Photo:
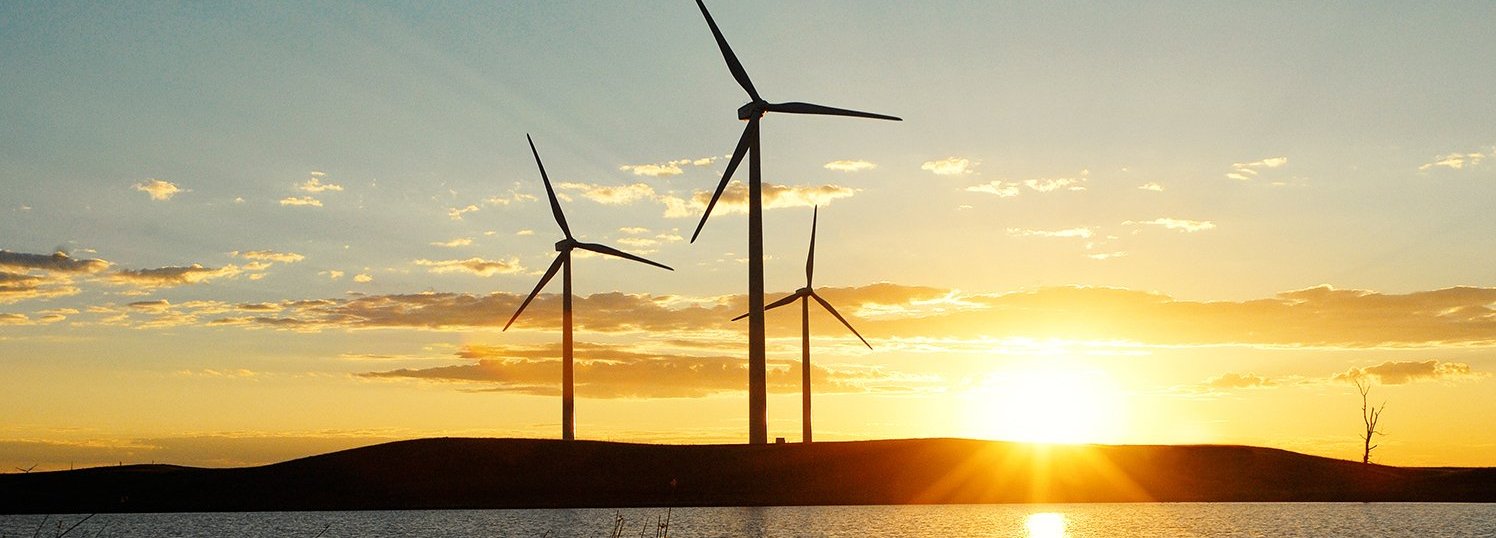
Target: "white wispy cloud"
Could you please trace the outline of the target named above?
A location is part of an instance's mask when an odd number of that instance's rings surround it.
[[[152,200],[169,200],[175,195],[179,193],[188,191],[168,181],[152,178],[133,185],[133,189],[147,193]]]
[[[297,185],[297,189],[307,192],[314,193],[318,193],[330,191],[342,191],[343,187],[337,184],[329,183],[322,183],[322,178],[326,176],[323,172],[312,171],[308,180]]]
[[[1009,236],[1016,237],[1071,238],[1077,238],[1088,239],[1094,236],[1094,231],[1088,227],[1077,227],[1068,229],[1054,230],[1042,230],[1011,228],[1007,228],[1006,232]]]
[[[949,176],[971,174],[977,164],[966,158],[961,158],[952,156],[945,159],[928,161],[922,163],[921,170],[929,171],[937,175],[944,175]]]
[[[635,253],[646,254],[655,252],[658,246],[665,243],[672,243],[682,241],[683,237],[677,234],[671,233],[664,233],[650,237],[639,235],[632,235],[618,239],[616,243],[632,248]]]
[[[797,207],[809,207],[829,204],[836,199],[851,197],[856,193],[855,189],[834,184],[818,185],[782,185],[765,183],[762,187],[762,200],[764,210]],[[664,216],[668,218],[698,217],[709,202],[712,192],[698,191],[688,200],[669,195],[662,196],[657,199],[666,206]],[[747,213],[748,189],[743,183],[735,182],[725,189],[713,210],[714,215]]]
[[[1166,229],[1190,233],[1208,230],[1216,228],[1216,225],[1210,221],[1201,221],[1184,219],[1166,218],[1158,218],[1148,221],[1126,221],[1123,223],[1128,225],[1137,224],[1146,224],[1160,226]]]
[[[512,190],[505,194],[492,196],[484,199],[483,203],[490,206],[506,206],[517,203],[539,200],[536,196]]]
[[[1007,182],[1001,180],[997,180],[983,184],[967,187],[965,191],[991,194],[1003,198],[1008,198],[1018,196],[1021,192],[1021,183]]]
[[[1231,171],[1226,174],[1226,177],[1237,180],[1246,181],[1258,176],[1263,169],[1269,169],[1282,167],[1288,163],[1288,158],[1280,156],[1278,157],[1272,157],[1250,162],[1241,162],[1233,163],[1231,167]]]
[[[824,165],[825,169],[844,172],[855,172],[877,168],[877,165],[871,162],[863,160],[837,160],[829,162]]]
[[[557,184],[557,189],[577,192],[583,197],[598,203],[608,205],[622,205],[644,200],[653,200],[657,198],[656,191],[649,185],[642,183],[618,186],[610,186],[569,182]]]
[[[621,165],[620,170],[629,171],[636,175],[655,177],[670,176],[682,174],[683,170],[678,165],[672,164],[644,164],[642,165]]]
[[[696,190],[688,199],[672,193],[657,192],[652,186],[642,183],[623,185],[600,185],[587,183],[567,182],[556,185],[559,191],[573,193],[597,203],[609,205],[621,205],[642,202],[658,203],[664,206],[664,216],[668,218],[681,218],[701,215],[713,192]],[[764,208],[771,209],[825,205],[836,199],[853,196],[856,191],[850,188],[832,184],[820,185],[784,185],[765,183],[762,188]],[[714,210],[714,214],[746,213],[747,189],[742,182],[734,182],[725,190]]]
[[[1083,171],[1081,177],[1069,178],[1040,178],[1023,180],[1023,184],[1032,190],[1039,192],[1050,192],[1058,190],[1078,191],[1087,190],[1083,184],[1086,180],[1084,176],[1088,173]]]
[[[1006,180],[997,180],[977,185],[966,187],[964,191],[990,194],[1003,198],[1015,197],[1021,194],[1023,186],[1033,192],[1046,193],[1060,191],[1086,191],[1085,183],[1089,174],[1089,170],[1083,170],[1073,177],[1036,178],[1010,181]]]
[[[323,205],[321,201],[310,196],[303,196],[299,197],[287,197],[280,200],[279,203],[282,206],[301,206],[322,207]]]
[[[1419,166],[1418,171],[1426,171],[1438,167],[1442,167],[1457,170],[1474,167],[1480,164],[1486,156],[1481,153],[1451,153],[1449,154],[1436,156],[1434,161]]]
[[[471,245],[473,241],[471,238],[455,238],[451,240],[443,242],[432,242],[430,245],[451,248]]]
[[[267,262],[294,263],[306,259],[303,255],[292,252],[281,252],[270,250],[253,250],[249,251],[234,251],[229,254],[232,256],[256,261]]]
[[[716,161],[718,157],[705,157],[693,159],[678,159],[661,163],[631,164],[620,165],[619,170],[630,172],[635,175],[654,177],[662,177],[678,175],[684,173],[683,166],[707,166]]]
[[[1141,185],[1137,187],[1139,190],[1143,190],[1157,192],[1161,192],[1166,189],[1160,184],[1156,182],[1149,182]]]
[[[479,211],[480,208],[476,205],[471,204],[464,207],[458,208],[448,208],[448,216],[453,220],[462,220],[464,214]]]
[[[353,281],[359,283],[367,283],[372,281],[373,277],[366,273],[359,273],[353,277]]]

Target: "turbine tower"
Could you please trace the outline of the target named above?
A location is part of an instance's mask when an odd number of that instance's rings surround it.
[[[793,303],[797,300],[801,301],[802,325],[802,439],[804,443],[812,443],[810,352],[809,302],[813,299],[829,312],[855,335],[871,350],[871,346],[861,334],[827,301],[814,291],[813,282],[816,227],[818,215],[818,207],[813,213],[812,231],[806,265],[806,286],[764,307],[766,311]],[[736,321],[748,316],[744,314],[732,319]]]
[[[553,215],[565,238],[554,244],[558,255],[533,290],[521,304],[503,330],[507,330],[559,270],[563,273],[562,332],[562,438],[569,441],[575,438],[574,410],[572,300],[572,282],[571,255],[573,249],[580,249],[639,262],[674,271],[671,267],[600,244],[580,242],[573,237],[554,191],[532,140],[527,133],[527,138],[544,183]]]
[[[716,203],[729,183],[733,173],[746,154],[749,158],[748,245],[749,270],[748,287],[749,310],[749,442],[753,444],[767,444],[767,399],[763,283],[763,241],[759,122],[766,112],[844,116],[900,121],[897,117],[799,102],[769,103],[759,95],[740,62],[731,49],[702,1],[696,0],[733,77],[752,99],[737,110],[738,118],[747,122],[736,148],[692,238],[693,244]]]

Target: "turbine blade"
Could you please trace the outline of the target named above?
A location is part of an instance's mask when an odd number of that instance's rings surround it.
[[[819,303],[841,322],[850,330],[871,350],[871,346],[845,318],[828,302],[812,291],[809,296],[814,299]]]
[[[766,108],[767,111],[798,114],[847,116],[856,117],[897,121],[902,119],[894,116],[831,107],[801,102],[790,102],[769,104]]]
[[[793,303],[796,300],[801,298],[805,295],[798,291],[765,306],[764,310],[766,311]],[[732,319],[731,321],[737,321],[749,316],[747,312]]]
[[[552,211],[556,221],[563,232],[566,238],[573,238],[561,208],[556,195],[549,180],[537,151],[530,136],[527,133],[527,137],[538,167],[542,177]]]
[[[586,250],[606,255],[613,256],[651,265],[673,271],[673,268],[608,246],[594,243],[577,243],[577,247]]]
[[[818,217],[818,205],[813,210],[813,220],[812,233],[810,239],[806,267],[806,278],[807,276],[806,287],[809,288],[812,286],[815,249],[816,230]]]
[[[749,136],[757,119],[749,119],[749,124],[744,130],[725,171],[713,195],[708,204],[698,225],[691,238],[692,244],[698,238],[712,210],[730,182],[732,176],[749,149]]]
[[[505,332],[517,319],[525,309],[545,286],[555,275],[562,266],[567,253],[560,253],[534,289],[524,301],[503,328]]]
[[[728,44],[714,20],[701,0],[696,1],[711,30],[722,54],[733,76],[740,85],[750,96],[755,101],[763,100],[756,91],[744,68]]]

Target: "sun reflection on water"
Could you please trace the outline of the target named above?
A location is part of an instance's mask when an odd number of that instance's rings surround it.
[[[1066,522],[1063,514],[1052,512],[1030,514],[1026,519],[1025,524],[1028,538],[1066,538]]]

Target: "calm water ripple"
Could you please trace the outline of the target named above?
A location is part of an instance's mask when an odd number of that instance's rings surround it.
[[[1375,503],[1144,503],[1134,504],[875,506],[684,508],[670,510],[670,537],[770,537],[793,536],[842,537],[885,536],[892,537],[977,536],[1070,538],[1154,536],[1169,537],[1331,537],[1335,536],[1440,537],[1496,537],[1496,504]],[[103,514],[92,517],[66,535],[70,537],[195,537],[199,536],[268,537],[402,537],[534,537],[609,536],[618,515],[626,522],[623,536],[654,536],[657,521],[667,515],[666,509],[624,509],[498,510],[143,514]],[[0,516],[0,537],[58,536],[86,515]]]

